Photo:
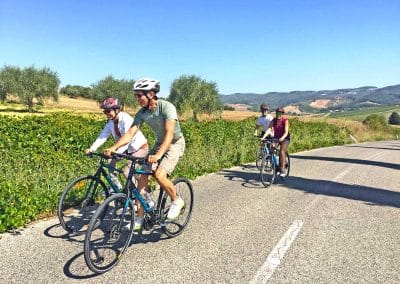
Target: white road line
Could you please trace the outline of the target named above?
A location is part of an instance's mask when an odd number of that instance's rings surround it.
[[[275,270],[279,265],[285,254],[303,226],[303,220],[295,220],[280,240],[274,248],[267,257],[266,261],[264,263],[257,273],[252,281],[250,282],[251,284],[266,283],[273,274]]]
[[[253,284],[266,283],[273,274],[276,269],[279,265],[285,254],[301,229],[303,225],[303,220],[295,220],[268,256],[266,260],[253,279],[250,283]],[[346,175],[352,171],[354,165],[351,165],[337,175],[333,180],[334,183],[342,179]],[[311,210],[321,197],[322,196],[318,195],[314,199],[306,209],[306,214]],[[381,150],[379,153],[375,153],[365,159],[369,160],[375,158],[381,155]]]

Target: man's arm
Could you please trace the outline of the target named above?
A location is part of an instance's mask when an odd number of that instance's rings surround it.
[[[165,121],[165,135],[161,145],[159,149],[155,155],[150,155],[148,160],[150,161],[148,162],[154,163],[161,159],[162,157],[169,148],[173,140],[176,121],[175,119],[170,119]]]
[[[113,145],[110,147],[106,149],[105,149],[103,153],[107,156],[111,156],[112,152],[114,152],[120,147],[126,145],[132,140],[139,128],[137,127],[139,126],[134,125]]]

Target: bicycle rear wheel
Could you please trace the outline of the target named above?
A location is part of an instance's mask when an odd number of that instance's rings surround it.
[[[113,268],[119,261],[131,242],[134,230],[134,212],[133,201],[128,200],[127,194],[119,193],[111,196],[97,209],[90,222],[88,230],[85,237],[84,246],[84,255],[85,261],[90,270],[96,273],[103,273]]]
[[[263,156],[261,152],[261,149],[257,149],[256,156],[256,166],[258,170],[260,170]]]
[[[264,157],[261,164],[260,172],[261,180],[262,184],[266,187],[269,187],[274,182],[276,175],[276,167],[273,161],[272,160],[272,156],[271,156],[265,159]]]
[[[190,220],[192,212],[194,199],[193,187],[190,181],[185,178],[179,178],[173,181],[178,197],[179,195],[184,201],[184,206],[181,211],[180,215],[175,220],[171,221],[167,220],[167,215],[172,201],[170,197],[164,191],[164,195],[161,207],[161,214],[162,218],[161,221],[162,225],[162,229],[165,234],[170,237],[174,237],[180,234],[185,228]]]
[[[87,229],[89,223],[92,216],[98,207],[106,198],[109,194],[108,190],[104,183],[101,180],[94,176],[82,176],[71,182],[63,191],[60,198],[58,208],[58,218],[61,225],[68,233],[84,233]]]

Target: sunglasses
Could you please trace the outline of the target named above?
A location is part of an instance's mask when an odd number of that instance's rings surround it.
[[[105,114],[109,114],[111,111],[111,109],[104,109],[103,112]]]

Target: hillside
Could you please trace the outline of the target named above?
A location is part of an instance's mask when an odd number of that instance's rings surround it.
[[[331,90],[309,91],[275,92],[269,92],[264,94],[246,93],[237,93],[229,95],[220,95],[221,101],[225,104],[233,105],[237,104],[246,105],[250,108],[257,109],[261,102],[265,102],[272,108],[280,106],[290,106],[296,108],[302,113],[314,113],[331,110],[350,110],[373,106],[400,104],[400,84],[381,88],[369,86],[354,88]]]

